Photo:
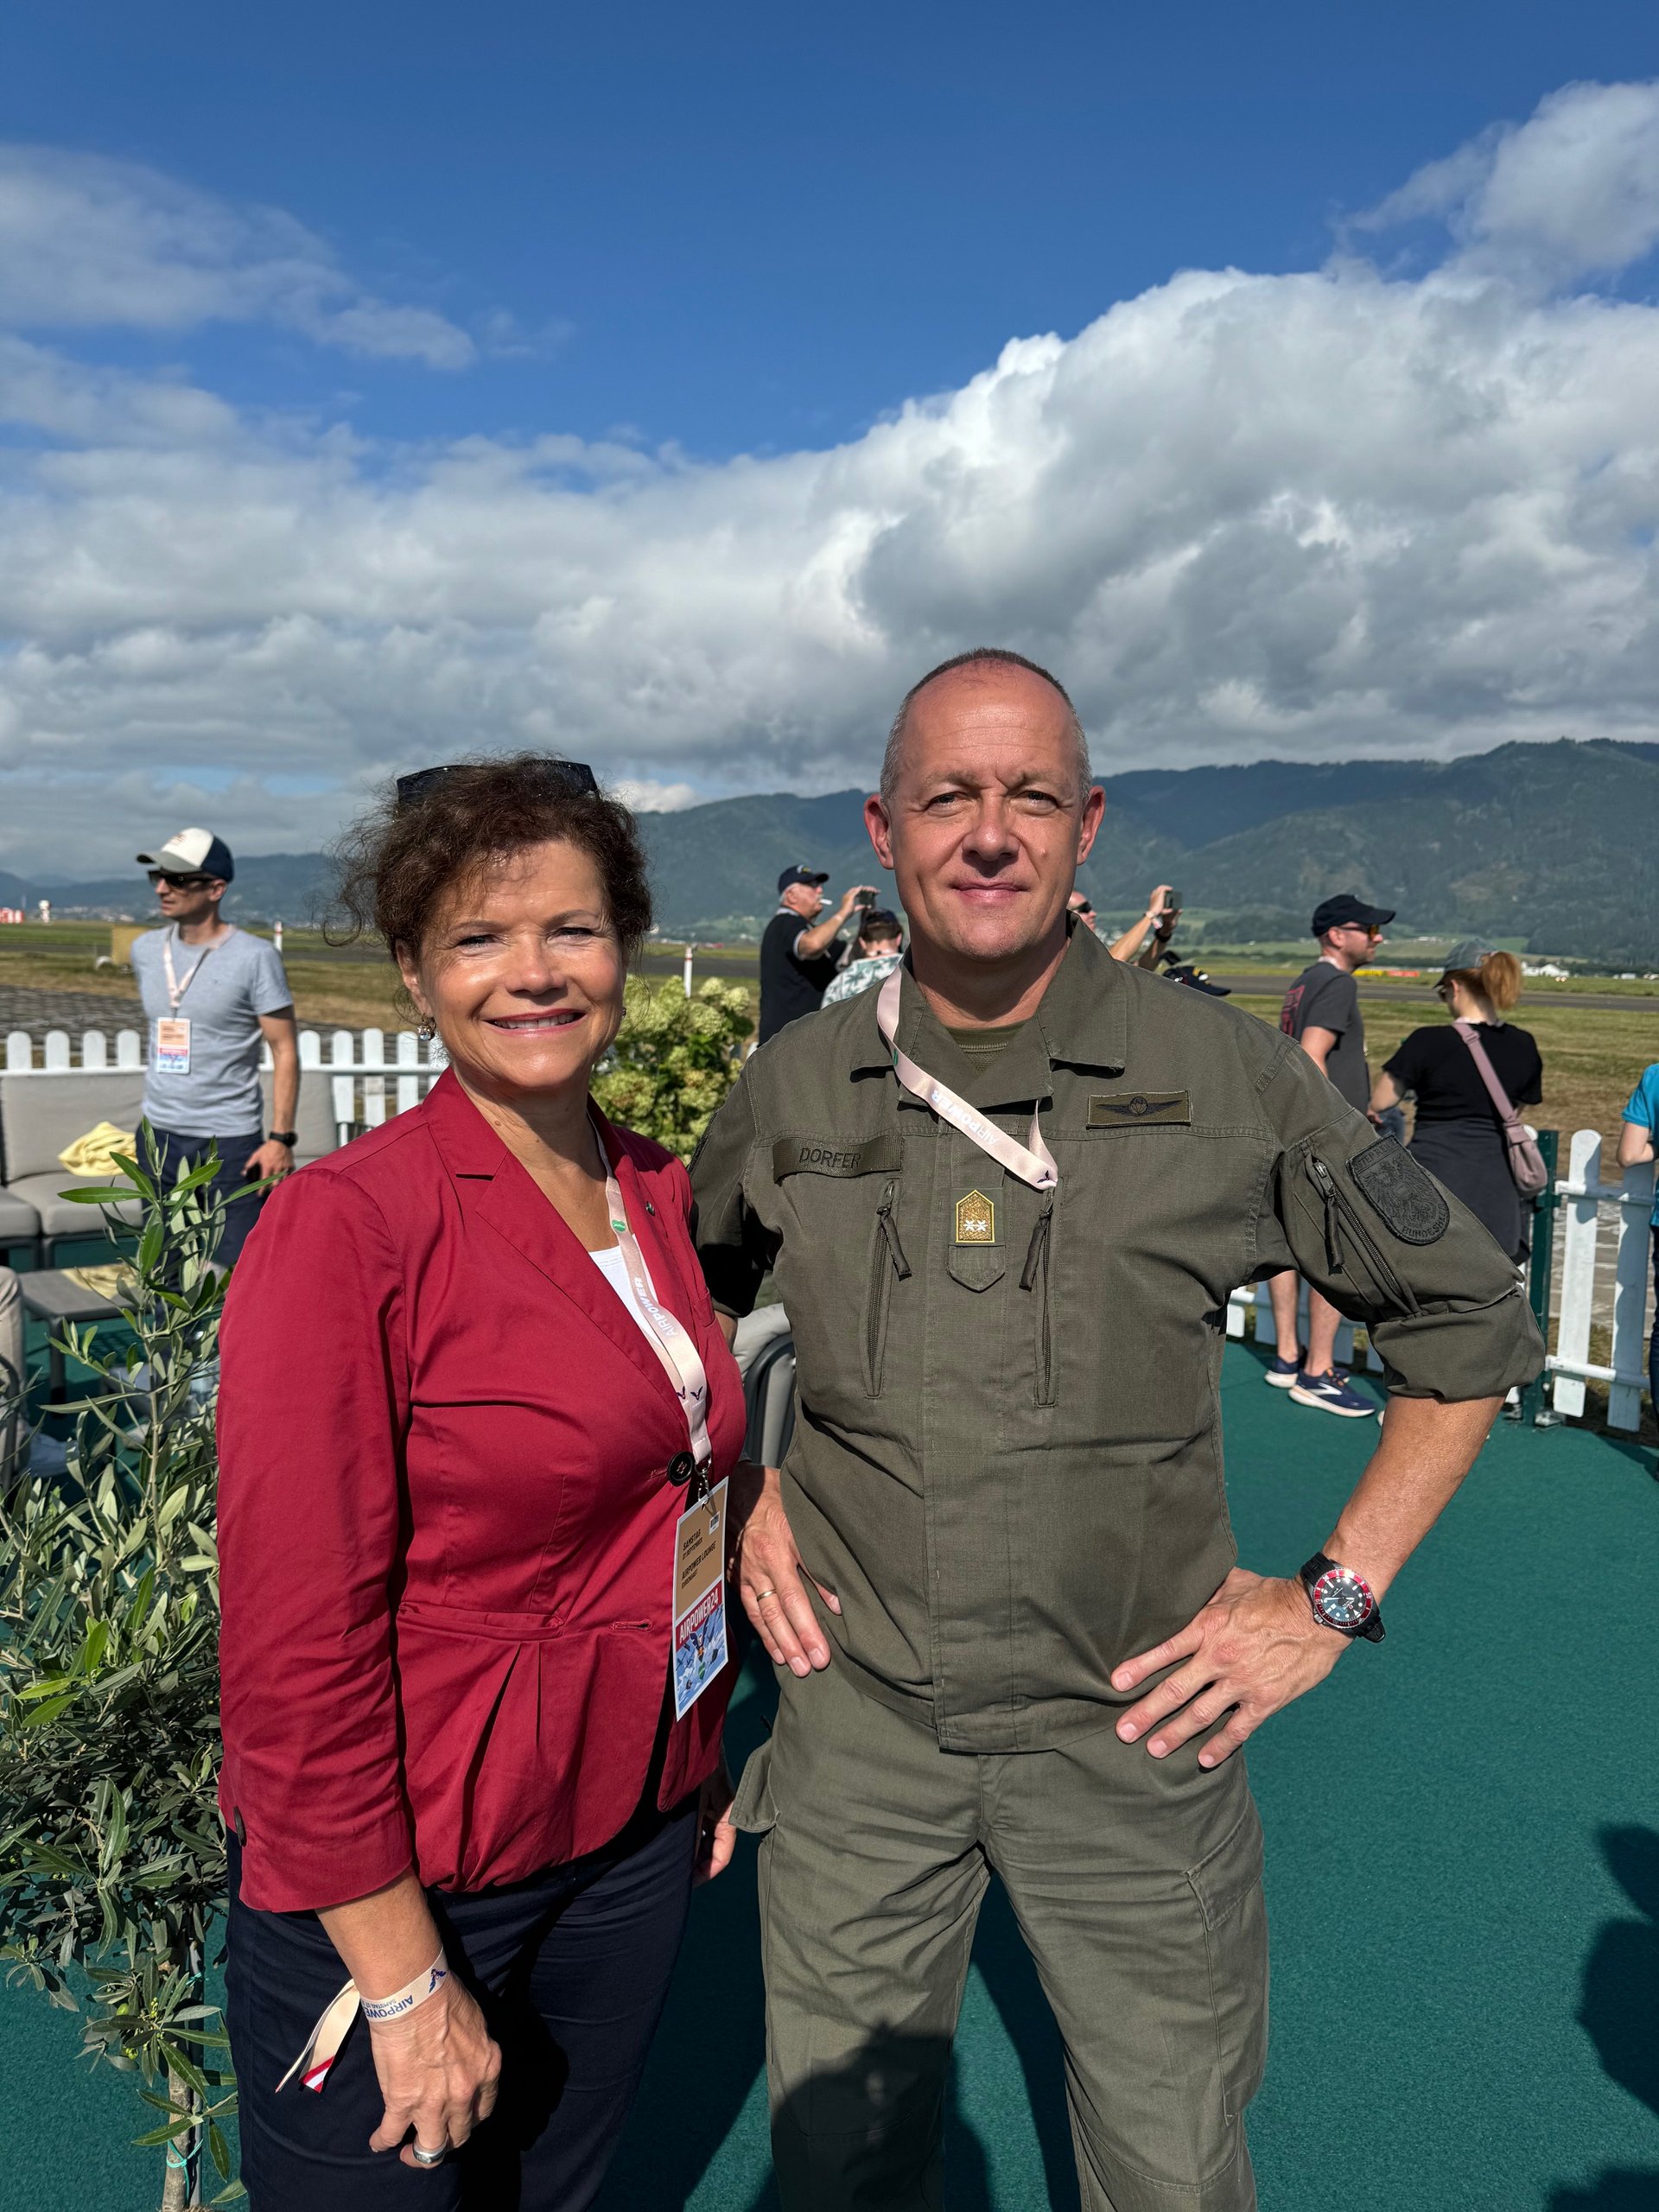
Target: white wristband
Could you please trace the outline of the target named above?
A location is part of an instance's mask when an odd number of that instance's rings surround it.
[[[448,1974],[445,1955],[442,1950],[429,1967],[400,1990],[385,1998],[373,2000],[359,1993],[359,2000],[363,2016],[372,2024],[401,2018],[419,2006],[447,1980]]]

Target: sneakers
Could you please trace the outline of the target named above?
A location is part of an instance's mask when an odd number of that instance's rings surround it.
[[[1287,1359],[1274,1357],[1269,1363],[1265,1372],[1264,1380],[1271,1386],[1281,1389],[1289,1389],[1296,1383],[1300,1373],[1301,1355],[1300,1348],[1296,1355]]]
[[[1355,1389],[1350,1380],[1331,1369],[1320,1376],[1302,1371],[1289,1384],[1292,1402],[1347,1418],[1373,1418],[1378,1410],[1375,1402]]]

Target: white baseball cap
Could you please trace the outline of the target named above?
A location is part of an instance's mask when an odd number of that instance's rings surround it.
[[[234,878],[234,865],[230,849],[220,838],[204,828],[192,827],[177,830],[154,853],[139,853],[136,857],[139,864],[180,874],[201,874],[229,882]]]

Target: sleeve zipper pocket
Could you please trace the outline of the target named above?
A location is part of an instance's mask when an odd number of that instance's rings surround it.
[[[1307,1166],[1321,1199],[1327,1265],[1332,1275],[1341,1277],[1346,1273],[1343,1234],[1344,1230],[1370,1269],[1380,1291],[1414,1317],[1421,1310],[1415,1294],[1384,1256],[1359,1216],[1341,1191],[1325,1161],[1311,1156]]]

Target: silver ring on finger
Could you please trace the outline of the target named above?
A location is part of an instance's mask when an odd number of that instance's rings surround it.
[[[775,1587],[770,1586],[763,1590],[758,1590],[753,1592],[755,1602],[759,1604],[767,1598],[777,1596]]]
[[[427,2150],[417,2143],[410,2145],[410,2153],[415,2161],[423,2167],[429,2169],[437,2167],[444,2162],[448,2153],[448,2144],[435,2150]]]

